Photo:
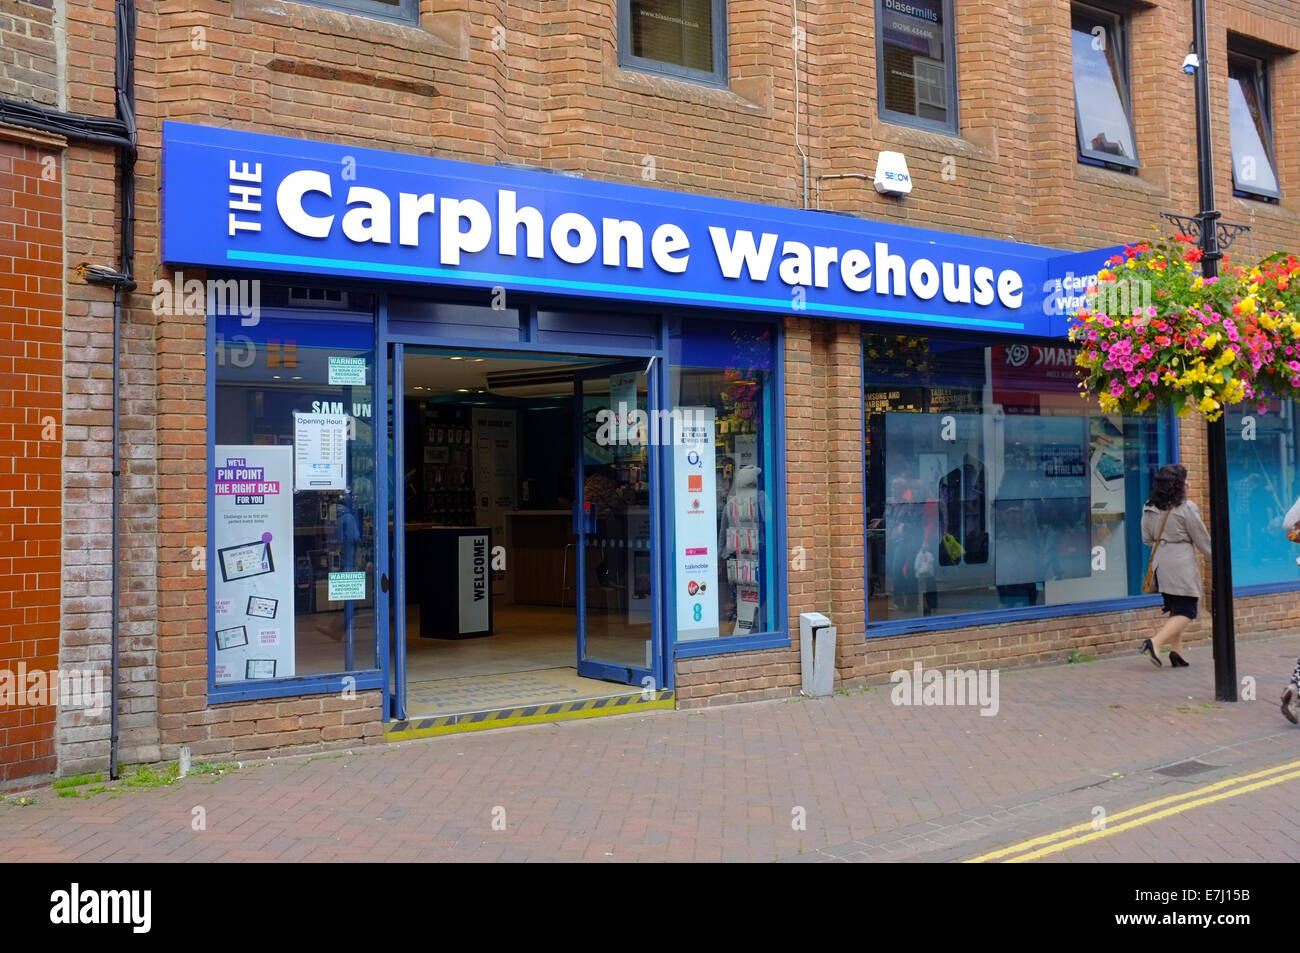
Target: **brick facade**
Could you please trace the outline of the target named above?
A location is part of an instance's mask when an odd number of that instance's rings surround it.
[[[160,137],[167,119],[488,163],[527,163],[603,179],[790,207],[804,203],[806,152],[808,204],[876,219],[1075,250],[1147,235],[1162,211],[1196,211],[1193,84],[1177,69],[1191,33],[1187,3],[1163,0],[1135,9],[1130,34],[1134,115],[1141,168],[1133,176],[1080,164],[1076,159],[1068,0],[975,0],[956,5],[960,136],[945,136],[885,123],[877,115],[874,5],[840,0],[793,5],[762,0],[728,1],[729,87],[716,89],[620,69],[617,56],[616,0],[423,0],[420,24],[401,25],[286,0],[139,0],[136,96],[140,133],[135,226],[137,294],[125,296],[121,395],[123,438],[122,761],[170,759],[182,743],[205,755],[353,743],[377,736],[378,695],[208,706],[206,698],[205,444],[208,424],[203,316],[153,315],[149,294],[154,280],[173,277],[160,263]],[[1128,644],[1155,613],[1118,613],[867,640],[863,636],[861,388],[858,325],[793,317],[786,321],[788,543],[805,549],[805,568],[790,575],[790,611],[824,610],[840,625],[840,679],[859,682],[908,659],[1026,663]],[[65,404],[61,659],[106,660],[112,608],[107,602],[112,294],[70,277],[79,263],[118,261],[113,149],[75,144],[66,149]],[[1209,6],[1218,203],[1226,219],[1255,227],[1240,249],[1248,257],[1300,243],[1300,60],[1300,4],[1293,0],[1229,0]],[[15,0],[20,16],[0,14],[0,96],[112,116],[113,0],[65,0],[63,56],[37,55],[10,37],[40,35],[52,18],[50,0]],[[1232,197],[1225,64],[1229,30],[1274,45],[1274,138],[1285,200],[1273,206]],[[794,649],[682,661],[677,668],[683,706],[797,691],[798,657]],[[63,772],[103,763],[107,750],[107,718],[61,725],[59,759]],[[905,152],[917,189],[904,201],[878,195],[862,178],[821,178],[871,172],[882,148]],[[1272,596],[1239,601],[1240,629],[1281,625],[1285,600]],[[1183,457],[1195,468],[1203,426],[1193,419],[1183,424]]]
[[[60,505],[61,443],[63,430],[63,282],[63,143],[59,138],[0,127],[0,672],[11,693],[0,707],[0,785],[53,773],[56,767],[55,744],[56,701],[52,697],[28,696],[24,690],[50,684],[48,673],[36,683],[18,676],[33,672],[49,673],[59,667],[61,510]]]

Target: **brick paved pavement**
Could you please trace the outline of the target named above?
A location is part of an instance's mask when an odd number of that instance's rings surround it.
[[[819,701],[795,700],[498,730],[383,746],[351,755],[288,759],[245,767],[219,777],[191,777],[168,787],[75,799],[40,790],[34,805],[0,804],[0,856],[7,860],[329,861],[334,860],[719,860],[956,859],[1088,819],[1092,805],[1111,812],[1223,777],[1300,758],[1300,730],[1283,721],[1274,701],[1300,650],[1300,634],[1238,644],[1239,671],[1258,678],[1260,701],[1214,705],[1209,645],[1193,646],[1190,670],[1155,669],[1138,656],[1001,673],[999,714],[981,717],[977,708],[895,707],[887,685]],[[1224,802],[1207,825],[1203,809],[1052,856],[1051,860],[1138,859],[1300,859],[1300,846],[1290,832],[1300,795],[1300,779]],[[1195,757],[1211,767],[1193,776],[1173,779],[1154,769]],[[195,807],[206,811],[207,830],[190,829]],[[504,808],[505,831],[492,830],[495,808]],[[806,830],[792,827],[796,807],[806,816]]]

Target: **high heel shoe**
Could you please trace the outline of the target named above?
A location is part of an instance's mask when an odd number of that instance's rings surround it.
[[[1171,667],[1190,667],[1188,662],[1187,662],[1176,652],[1171,650],[1170,655]]]
[[[1140,650],[1142,654],[1148,655],[1153,665],[1161,668],[1163,664],[1154,649],[1151,639],[1148,639],[1143,642]]]

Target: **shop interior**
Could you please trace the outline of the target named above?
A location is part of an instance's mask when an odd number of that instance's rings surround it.
[[[607,361],[582,361],[566,355],[526,355],[406,348],[403,367],[404,421],[402,471],[395,483],[404,498],[406,711],[412,718],[611,695],[632,690],[625,685],[579,676],[577,661],[578,600],[584,599],[588,657],[622,665],[648,665],[650,577],[649,482],[645,447],[597,447],[594,417],[611,399],[612,380]],[[577,473],[582,472],[589,517],[582,585],[573,520]],[[583,468],[575,466],[574,380],[584,377]],[[646,379],[640,374],[635,398],[644,408]]]

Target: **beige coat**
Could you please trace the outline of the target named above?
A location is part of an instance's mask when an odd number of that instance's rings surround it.
[[[1159,534],[1162,540],[1155,553],[1154,563],[1159,591],[1163,594],[1200,597],[1202,593],[1200,572],[1195,552],[1198,548],[1208,559],[1211,553],[1209,533],[1194,502],[1185,500],[1168,511],[1168,521],[1161,535],[1160,528],[1167,512],[1148,504],[1144,507],[1141,525],[1143,540],[1148,546],[1153,546]]]

